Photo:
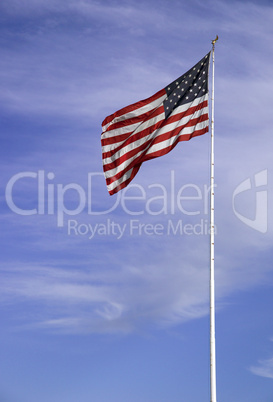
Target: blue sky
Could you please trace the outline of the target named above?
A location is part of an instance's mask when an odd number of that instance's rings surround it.
[[[272,113],[272,4],[268,1],[149,1],[3,0],[0,6],[1,81],[0,102],[1,124],[1,278],[0,282],[1,320],[0,346],[1,352],[0,400],[4,402],[171,402],[182,401],[197,402],[209,400],[209,250],[207,196],[209,177],[209,134],[179,145],[168,155],[145,163],[129,187],[111,198],[108,194],[102,172],[100,139],[101,123],[105,117],[122,107],[151,95],[188,70],[210,50],[212,39],[219,35],[216,51],[215,101],[216,259],[216,323],[217,395],[221,402],[268,402],[273,400],[272,251],[273,226],[272,221],[273,172],[271,127]]]

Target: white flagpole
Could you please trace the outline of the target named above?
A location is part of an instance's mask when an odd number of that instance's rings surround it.
[[[211,100],[212,104],[211,111],[211,165],[210,172],[211,170],[210,193],[210,402],[216,402],[216,358],[215,335],[215,291],[214,268],[214,234],[215,230],[214,219],[214,52],[215,44],[218,39],[218,34],[212,42],[212,90]]]

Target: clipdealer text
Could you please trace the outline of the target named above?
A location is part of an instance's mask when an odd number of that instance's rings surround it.
[[[178,212],[188,216],[201,214],[208,215],[209,211],[209,201],[210,187],[207,185],[199,186],[195,184],[185,184],[179,187],[175,179],[175,172],[171,170],[169,180],[167,184],[154,183],[145,187],[138,184],[131,184],[111,198],[112,205],[104,209],[103,205],[97,201],[97,193],[95,180],[99,178],[104,180],[104,174],[101,172],[88,173],[87,178],[86,188],[79,184],[75,183],[61,184],[63,183],[56,183],[55,173],[51,172],[47,173],[41,169],[37,172],[27,171],[18,173],[11,177],[6,186],[6,191],[5,195],[7,204],[11,211],[19,215],[57,215],[57,227],[63,227],[64,223],[65,217],[75,216],[84,213],[95,216],[109,214],[119,207],[127,214],[131,216],[135,216],[142,215],[146,213],[150,215],[173,215]],[[30,185],[35,191],[35,196],[34,203],[28,207],[20,205],[20,197],[25,197]],[[155,227],[156,232],[161,230]]]

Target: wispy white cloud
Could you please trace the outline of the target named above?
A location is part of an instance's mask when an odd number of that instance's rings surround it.
[[[171,238],[149,237],[134,238],[129,236],[117,243],[113,254],[113,247],[107,250],[107,239],[95,238],[94,243],[89,242],[89,250],[96,249],[96,254],[85,253],[87,242],[67,236],[60,238],[43,236],[41,230],[36,233],[37,241],[30,240],[30,246],[40,250],[40,259],[43,251],[48,254],[44,265],[34,262],[18,263],[9,263],[1,274],[1,299],[3,304],[35,306],[35,315],[31,307],[27,307],[21,327],[28,326],[63,332],[93,333],[130,332],[151,328],[164,328],[208,314],[208,284],[209,278],[207,237],[175,236]],[[217,307],[221,307],[223,298],[239,290],[245,290],[265,280],[268,268],[266,264],[257,271],[253,264],[245,268],[244,248],[240,242],[241,254],[234,244],[239,240],[233,235],[233,245],[228,244],[229,256],[224,252],[223,245],[218,244],[216,261]],[[52,256],[58,249],[62,257],[57,259]],[[62,250],[67,250],[65,258]],[[228,231],[225,236],[231,236]]]
[[[115,43],[110,42],[114,50],[105,58],[106,48],[104,44],[100,48],[92,36],[83,31],[82,25],[77,32],[77,20],[62,22],[64,28],[61,32],[49,25],[48,19],[41,21],[32,32],[23,31],[20,35],[23,46],[5,50],[1,62],[0,71],[4,84],[1,93],[3,105],[14,113],[31,113],[66,116],[74,116],[80,119],[93,117],[115,108],[134,101],[145,94],[148,88],[147,96],[176,77],[176,72],[167,74],[159,63],[152,59],[147,63],[146,54],[139,50],[133,52],[126,48],[124,54],[115,53]],[[155,30],[159,36],[171,26],[178,23],[171,12],[166,15],[163,5],[152,12],[147,12],[147,5],[144,7],[126,3],[117,4],[88,1],[71,1],[67,3],[62,1],[42,2],[33,1],[24,3],[13,0],[6,9],[12,13],[31,13],[40,10],[44,12],[48,9],[56,13],[56,21],[58,21],[58,10],[69,14],[78,13],[83,16],[91,29],[95,28],[97,22],[107,20],[113,30],[115,25],[128,27],[135,32],[139,30]],[[270,9],[252,4],[246,9],[239,1],[236,6],[237,13],[231,12],[228,4],[218,2],[216,9],[220,17],[225,18],[225,23],[221,30],[230,34],[234,37],[249,34],[253,35],[259,43],[259,48],[254,51],[260,51],[268,46],[268,31],[260,28],[266,24],[271,27]],[[259,91],[264,92],[265,86],[263,79],[268,86],[268,79],[259,71],[258,62],[251,52],[253,48],[253,41],[248,41],[246,46],[237,39],[231,46],[224,33],[223,50],[218,45],[221,57],[236,57],[236,61],[229,60],[229,65],[240,64],[246,76],[257,73],[261,78],[260,82],[247,88],[235,78],[234,88],[241,87],[240,98],[233,96],[235,100],[244,102],[248,92]],[[249,25],[243,30],[242,14],[244,15],[248,24],[251,17],[253,27],[258,27],[254,34],[249,29]],[[161,49],[158,60],[162,57],[170,65],[169,49]],[[75,28],[75,33],[83,37],[80,43],[68,33],[72,23]],[[220,88],[232,88],[233,77],[227,77]],[[202,20],[201,16],[196,16],[198,23],[194,24],[194,30],[201,29]],[[106,74],[102,77],[94,67],[96,62]],[[191,32],[193,24],[182,27],[185,32]],[[189,68],[184,59],[181,68]],[[131,47],[138,47],[139,43],[137,39]],[[176,58],[173,63],[179,64],[180,58]],[[110,44],[109,35],[105,42]],[[121,89],[122,82],[127,84]],[[263,58],[268,53],[263,52]],[[187,16],[187,8],[184,12]],[[145,49],[142,44],[141,49]]]
[[[107,332],[123,332],[125,328],[131,331],[146,327],[168,326],[178,322],[202,316],[207,313],[207,307],[203,304],[207,299],[207,288],[205,284],[207,276],[206,270],[178,266],[172,260],[172,266],[167,266],[167,262],[164,258],[164,264],[151,265],[140,268],[124,266],[101,271],[93,267],[87,270],[63,269],[51,267],[18,265],[16,269],[10,268],[2,272],[1,291],[2,303],[32,302],[41,308],[40,317],[35,319],[30,309],[27,314],[28,318],[23,324],[28,324],[73,332],[103,332],[107,327]],[[45,315],[42,313],[44,305],[48,306]],[[105,255],[106,263],[110,264],[109,256]]]
[[[250,367],[250,371],[254,374],[263,377],[273,379],[273,358],[269,358],[271,359],[259,360],[258,365]]]
[[[148,63],[145,52],[138,50],[133,52],[126,48],[124,54],[115,53],[115,43],[110,42],[113,49],[104,62],[106,49],[105,45],[99,47],[93,37],[80,29],[80,33],[77,32],[77,21],[75,21],[75,32],[82,37],[80,43],[69,34],[68,25],[73,27],[73,22],[66,22],[62,31],[50,28],[46,22],[40,21],[39,28],[42,32],[35,30],[30,33],[23,31],[20,36],[23,46],[5,50],[2,58],[0,70],[4,85],[1,92],[2,101],[6,108],[16,113],[33,113],[46,115],[74,116],[81,120],[103,114],[115,108],[134,101],[145,94],[149,95],[154,90],[159,89],[175,77],[176,72],[166,72],[158,62],[162,58],[171,68],[182,63],[181,68],[189,68],[184,59],[176,58],[170,64],[169,49],[162,49],[156,60],[152,59]],[[246,10],[242,3],[236,3],[236,12],[231,11],[229,4],[218,2],[216,9],[221,19],[225,17],[225,23],[221,29],[223,33],[223,44],[218,48],[219,73],[218,78],[220,87],[219,94],[226,94],[225,87],[233,92],[233,101],[244,105],[245,113],[252,117],[251,109],[258,107],[254,99],[267,99],[268,77],[270,66],[264,71],[259,71],[259,58],[266,59],[267,52],[262,51],[268,47],[269,34],[264,28],[265,24],[272,29],[270,15],[273,11],[267,7],[250,4]],[[58,8],[65,8],[68,13],[78,13],[85,16],[91,29],[97,20],[102,21],[108,18],[113,30],[114,25],[122,26],[125,24],[133,29],[153,29],[161,35],[163,29],[178,23],[170,12],[167,16],[162,5],[151,13],[147,12],[147,8],[126,4],[114,5],[110,3],[84,1],[80,2],[70,1],[67,7],[67,2],[31,2],[22,4],[14,0],[10,7],[11,11],[33,10],[51,8],[57,12]],[[223,77],[221,58],[230,66],[233,76]],[[241,41],[242,35],[252,35],[259,44],[255,49],[255,41],[247,40],[247,45]],[[249,85],[249,79],[243,82],[242,75],[248,77],[252,75],[255,81]],[[97,64],[105,73],[103,78],[94,67]],[[199,21],[193,26],[196,31],[202,20],[201,15],[196,17]],[[191,32],[192,23],[183,28],[187,32]],[[243,28],[242,14],[246,19],[248,26]],[[231,44],[226,33],[234,38],[239,37]],[[138,48],[139,43],[137,39],[131,45]],[[248,29],[250,17],[252,22],[253,30]],[[248,93],[255,93],[256,97],[249,97]],[[234,103],[233,110],[237,112],[238,108]],[[253,57],[253,52],[260,55],[259,57]],[[249,105],[244,104],[247,98]],[[110,44],[109,38],[104,40]],[[122,82],[127,84],[121,88]],[[154,23],[146,19],[153,19]],[[232,67],[236,65],[236,71]],[[187,9],[183,11],[187,14]],[[141,49],[145,49],[142,44]]]

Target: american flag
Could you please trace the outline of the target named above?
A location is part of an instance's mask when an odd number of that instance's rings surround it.
[[[210,52],[196,64],[196,65],[169,85],[152,96],[146,99],[125,107],[105,118],[102,124],[103,131],[101,136],[103,167],[108,191],[111,196],[128,185],[136,175],[143,162],[166,154],[174,148],[178,142],[189,140],[193,137],[205,134],[209,128],[208,103],[208,77]]]

